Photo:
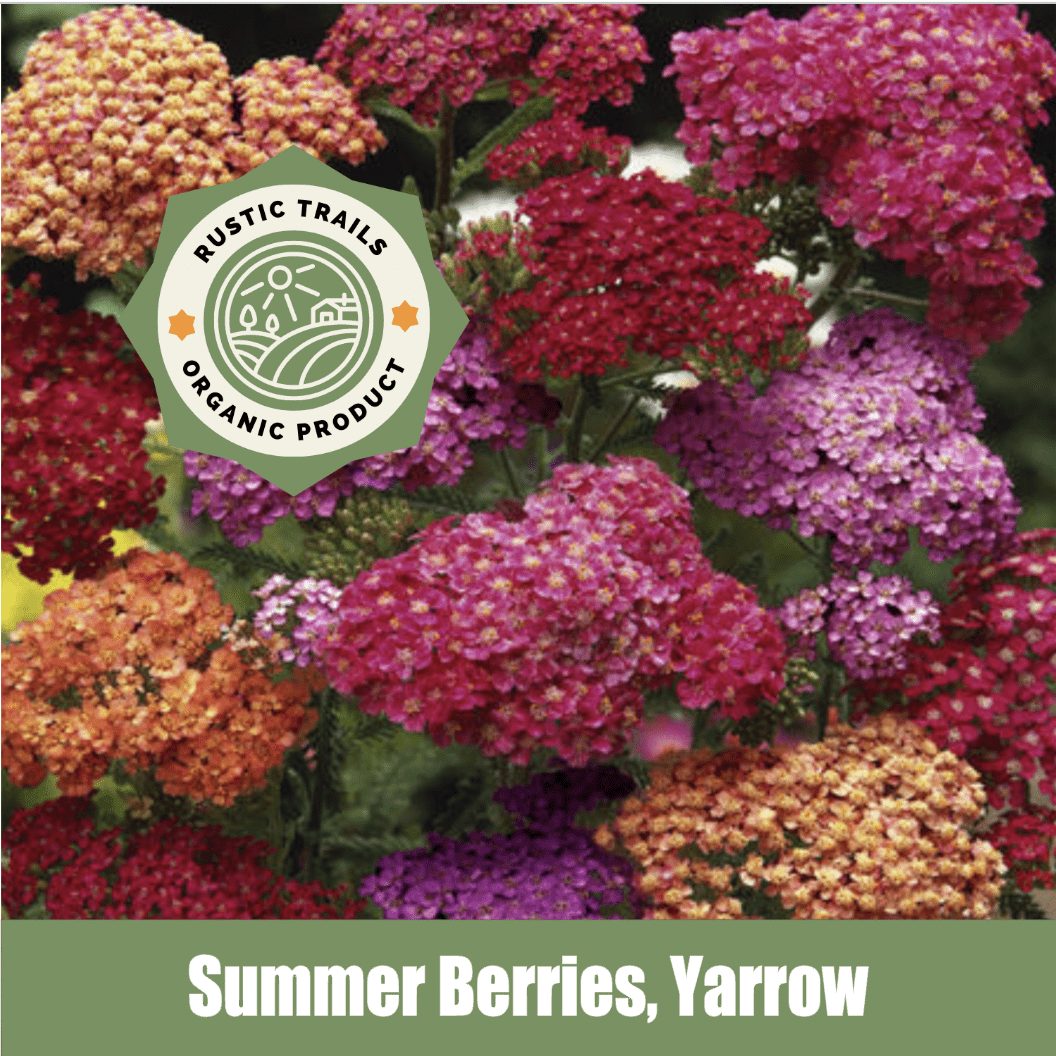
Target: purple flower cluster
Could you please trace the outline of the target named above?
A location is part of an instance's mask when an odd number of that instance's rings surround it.
[[[321,645],[335,633],[337,622],[336,614],[343,590],[324,579],[307,578],[291,583],[284,575],[275,575],[252,594],[265,602],[254,617],[254,626],[264,639],[280,635],[291,643],[277,653],[285,663],[295,662],[299,668],[315,662]]]
[[[635,787],[633,780],[616,766],[596,765],[587,767],[565,769],[534,775],[528,784],[499,788],[493,798],[521,823],[539,831],[550,831],[574,826],[576,816],[580,813],[592,810],[602,801],[621,799],[632,792]]]
[[[471,442],[486,441],[492,448],[523,447],[527,433],[526,422],[537,418],[522,397],[529,398],[518,385],[500,374],[500,365],[483,333],[471,324],[437,373],[429,400],[422,435],[418,446],[350,463],[354,484],[384,490],[399,480],[410,491],[422,486],[455,486],[472,463]]]
[[[596,846],[591,833],[572,825],[577,812],[591,809],[601,800],[621,798],[633,790],[633,781],[614,767],[598,766],[537,774],[525,785],[496,790],[494,798],[527,826],[509,835],[473,833],[461,840],[431,834],[429,848],[398,852],[379,860],[377,872],[362,883],[360,891],[381,906],[387,919],[601,919],[614,916],[622,903],[638,904],[632,889],[633,868],[629,862]]]
[[[812,655],[815,635],[825,630],[833,658],[844,665],[851,678],[864,679],[893,676],[907,667],[906,646],[916,635],[924,635],[935,645],[939,640],[939,607],[926,591],[914,592],[909,581],[901,576],[876,577],[860,571],[855,579],[836,575],[829,583],[799,593],[785,602],[775,613],[792,640],[805,655]]]
[[[473,461],[471,443],[485,440],[494,448],[524,446],[528,423],[552,418],[549,401],[540,397],[540,386],[521,385],[500,374],[500,366],[484,334],[471,326],[462,336],[437,374],[429,400],[421,439],[415,447],[354,461],[293,497],[235,461],[187,451],[184,462],[187,475],[200,483],[192,502],[192,516],[208,513],[228,539],[241,547],[260,540],[264,528],[291,513],[299,520],[331,516],[340,499],[362,486],[384,491],[399,481],[408,491],[424,486],[456,486]]]
[[[239,547],[260,541],[264,528],[291,513],[299,520],[331,516],[341,498],[352,493],[354,488],[348,467],[344,467],[310,487],[293,496],[232,460],[188,451],[183,459],[187,476],[198,481],[200,486],[193,496],[191,514],[196,517],[206,512],[219,526],[224,535]]]
[[[971,361],[969,349],[885,308],[838,322],[825,345],[812,351],[797,374],[777,374],[764,394],[757,396],[746,382],[727,388],[711,380],[682,395],[657,432],[657,443],[678,457],[692,480],[718,506],[765,519],[777,530],[797,526],[802,536],[832,535],[832,559],[840,566],[857,567],[874,560],[893,565],[909,547],[908,528],[918,527],[920,542],[937,561],[964,551],[979,554],[999,552],[1012,540],[1018,510],[1003,463],[974,436],[984,419],[967,378]]]

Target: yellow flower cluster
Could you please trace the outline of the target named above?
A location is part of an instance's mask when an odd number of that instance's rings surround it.
[[[299,58],[289,57],[279,60],[261,60],[234,82],[235,94],[241,104],[241,139],[232,141],[230,152],[232,166],[241,171],[250,170],[294,143],[317,158],[339,156],[354,166],[360,164],[366,156],[386,146],[386,140],[371,117],[365,116],[348,89],[333,76]]]
[[[297,58],[261,63],[234,82],[219,47],[146,8],[128,6],[89,12],[42,36],[28,51],[20,87],[2,105],[2,242],[41,257],[76,257],[77,278],[115,273],[127,260],[143,265],[146,251],[157,244],[167,199],[171,194],[230,181],[294,141],[318,156],[335,154],[354,164],[386,144],[371,118],[363,115],[352,94],[329,75]],[[244,130],[234,121],[233,91],[245,100],[247,117]]]
[[[913,723],[886,715],[856,730],[838,725],[823,742],[776,750],[738,747],[715,754],[705,751],[671,758],[654,768],[650,788],[626,801],[613,824],[597,830],[597,843],[609,849],[619,841],[643,869],[637,883],[652,907],[647,916],[664,919],[732,919],[750,915],[743,905],[756,895],[775,896],[796,919],[989,917],[997,901],[1004,867],[1000,854],[987,842],[970,838],[964,826],[980,815],[986,798],[974,770],[947,750],[940,752]]]
[[[57,775],[59,786],[65,794],[87,794],[115,758],[133,770],[154,767],[167,793],[229,805],[238,794],[263,785],[268,770],[280,762],[284,751],[309,729],[317,716],[306,707],[312,674],[274,684],[276,666],[267,647],[231,623],[232,609],[222,603],[209,575],[177,554],[136,552],[100,579],[80,581],[47,597],[41,617],[12,634],[14,643],[6,653],[3,674],[3,763],[16,785],[36,785],[49,771]]]

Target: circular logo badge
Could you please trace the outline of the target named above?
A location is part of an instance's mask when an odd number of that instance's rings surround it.
[[[369,272],[329,239],[313,233],[296,237],[270,236],[251,243],[232,256],[218,272],[206,303],[206,338],[226,378],[243,393],[276,407],[305,407],[351,387],[376,346],[383,311],[377,287]]]

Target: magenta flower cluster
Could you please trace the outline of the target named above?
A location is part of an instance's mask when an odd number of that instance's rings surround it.
[[[499,789],[494,796],[524,827],[509,835],[473,833],[461,841],[433,834],[428,848],[395,853],[379,860],[377,872],[362,883],[360,891],[383,908],[386,919],[598,919],[616,915],[621,903],[637,909],[631,862],[599,848],[588,831],[574,826],[575,815],[604,801],[622,798],[634,789],[632,780],[614,767],[592,767],[537,774],[525,785]]]
[[[384,491],[398,482],[411,491],[421,486],[456,485],[473,461],[471,444],[482,440],[494,448],[524,446],[528,423],[542,420],[535,386],[517,384],[501,373],[499,364],[485,336],[472,326],[464,333],[437,374],[428,403],[422,437],[415,447],[354,461],[293,497],[253,472],[228,459],[190,452],[185,455],[185,473],[200,484],[192,502],[192,516],[207,513],[235,545],[244,546],[260,540],[264,528],[291,513],[299,520],[331,516],[341,498],[364,486]]]
[[[277,653],[282,661],[304,667],[318,661],[324,643],[335,633],[338,609],[342,591],[325,579],[305,578],[292,583],[286,576],[278,574],[268,579],[260,589],[253,591],[253,595],[262,600],[263,604],[254,616],[254,626],[265,640],[279,635],[290,643]]]
[[[603,469],[589,464],[561,465],[548,485],[514,511],[444,519],[429,526],[408,552],[378,562],[345,589],[336,639],[324,651],[329,682],[342,692],[359,695],[364,712],[382,713],[411,730],[426,730],[441,743],[454,739],[525,764],[535,748],[548,747],[573,764],[620,751],[641,718],[644,689],[671,684],[679,673],[678,693],[685,707],[702,708],[717,702],[723,714],[735,719],[752,713],[760,697],[773,700],[783,685],[784,648],[777,626],[747,587],[709,567],[693,531],[688,497],[652,461],[627,457]]]
[[[507,83],[511,101],[518,106],[535,93],[552,97],[563,112],[580,115],[595,100],[604,98],[616,106],[630,103],[634,84],[644,81],[641,65],[650,61],[643,39],[633,21],[641,9],[634,5],[497,4],[348,5],[315,56],[328,72],[343,78],[363,96],[385,89],[391,102],[410,110],[418,121],[432,125],[445,100],[453,107],[463,106],[490,82]]]
[[[918,527],[920,543],[936,561],[967,551],[976,554],[999,553],[1012,539],[1018,510],[1003,463],[974,436],[984,419],[967,378],[970,361],[969,349],[884,308],[839,322],[824,346],[811,352],[797,374],[776,374],[767,391],[757,397],[746,382],[728,389],[710,380],[682,395],[658,430],[657,443],[678,457],[693,482],[718,506],[763,518],[775,529],[797,527],[802,536],[832,535],[832,558],[838,566],[858,567],[871,561],[895,564],[909,547],[908,528]]]
[[[893,676],[907,667],[906,646],[919,634],[935,645],[939,640],[939,607],[926,591],[914,592],[911,583],[902,576],[875,577],[868,572],[859,572],[855,578],[836,575],[827,583],[800,592],[786,601],[775,614],[793,642],[795,651],[813,658],[816,634],[825,631],[832,658],[844,665],[851,678],[862,679]]]
[[[837,225],[852,224],[859,244],[906,263],[908,274],[928,277],[933,288],[929,322],[947,335],[967,341],[977,351],[1014,331],[1027,307],[1023,288],[1040,284],[1020,240],[1034,238],[1043,226],[1042,200],[1053,193],[1026,153],[1029,128],[1048,119],[1042,104],[1056,92],[1056,52],[1040,35],[1030,35],[1011,5],[837,5],[815,8],[798,21],[776,19],[763,9],[731,22],[733,30],[705,28],[673,37],[674,72],[687,117],[678,133],[692,162],[709,162],[716,143],[719,154],[712,171],[720,187],[729,190],[752,183],[758,174],[770,174],[783,181],[802,176],[817,186],[821,208]]]

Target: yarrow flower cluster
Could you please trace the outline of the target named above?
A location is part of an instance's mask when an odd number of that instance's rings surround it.
[[[224,57],[216,46],[146,8],[127,6],[90,12],[42,35],[27,53],[20,89],[4,100],[2,110],[3,187],[2,243],[42,257],[76,258],[77,278],[117,272],[127,260],[142,266],[157,243],[167,199],[171,194],[227,182],[294,141],[316,155],[338,155],[355,164],[386,143],[371,118],[363,115],[348,90],[331,77],[297,59],[260,63],[233,83]],[[245,128],[234,122],[232,91],[244,105]]]
[[[293,496],[230,459],[187,451],[184,461],[186,474],[200,483],[192,501],[192,516],[208,513],[230,540],[240,547],[260,540],[264,528],[291,513],[300,521],[332,516],[340,500],[361,487],[385,490],[398,483],[410,492],[422,486],[456,485],[473,462],[472,444],[481,440],[495,448],[524,446],[529,422],[546,420],[548,412],[533,386],[517,385],[501,373],[499,363],[483,333],[472,327],[463,334],[437,374],[429,399],[421,439],[415,447],[356,460]]]
[[[554,176],[567,175],[585,168],[593,168],[605,174],[618,174],[627,164],[632,143],[628,137],[608,134],[602,127],[587,128],[575,117],[562,113],[546,121],[537,122],[522,133],[508,146],[498,146],[487,155],[485,170],[492,180],[502,180],[524,190]]]
[[[16,786],[36,785],[51,771],[65,794],[87,794],[116,758],[133,770],[153,768],[166,793],[229,806],[236,796],[265,783],[267,771],[281,761],[285,750],[310,728],[316,716],[305,707],[310,687],[303,677],[274,683],[275,662],[261,642],[231,627],[232,609],[223,605],[208,573],[187,563],[180,555],[134,551],[122,564],[95,581],[78,581],[69,589],[48,594],[40,618],[15,630],[3,669],[3,763]]]
[[[360,892],[374,900],[384,910],[386,919],[599,919],[622,915],[621,907],[637,908],[630,863],[597,847],[588,831],[574,827],[575,814],[606,800],[626,795],[633,783],[613,767],[598,767],[535,775],[527,785],[498,790],[494,795],[524,826],[510,835],[473,833],[460,841],[432,834],[429,848],[400,852],[381,858],[376,873],[362,882]]]
[[[121,835],[117,829],[95,833],[87,797],[61,797],[28,811],[18,812],[4,833],[3,903],[11,917],[19,917],[43,892],[45,908],[52,919],[334,919],[355,917],[365,902],[349,898],[345,890],[326,890],[317,882],[302,883],[277,876],[262,863],[273,850],[260,840],[224,837],[218,827],[193,828],[168,818],[141,834]]]
[[[328,681],[342,692],[359,695],[365,712],[382,713],[411,730],[427,730],[434,738],[479,744],[486,754],[503,754],[525,763],[534,749],[545,745],[573,764],[619,751],[641,718],[643,689],[670,683],[680,673],[679,698],[690,709],[717,704],[722,715],[735,719],[752,713],[759,699],[774,699],[783,685],[784,649],[773,618],[759,607],[751,591],[730,577],[714,572],[701,554],[686,496],[654,463],[643,459],[613,459],[610,468],[566,464],[514,514],[485,513],[441,520],[426,528],[410,551],[378,562],[345,589],[336,638],[325,648]]]
[[[643,39],[632,21],[641,9],[633,5],[492,4],[486,5],[348,5],[315,56],[328,72],[344,77],[360,95],[386,91],[391,102],[410,111],[417,121],[433,125],[445,100],[453,108],[467,103],[490,81],[508,81],[510,101],[519,106],[534,94],[552,97],[560,111],[574,115],[582,113],[592,101],[603,98],[618,106],[630,103],[634,84],[644,81],[641,65],[650,61]]]
[[[817,183],[821,208],[837,225],[852,224],[859,244],[906,263],[908,274],[926,276],[933,286],[929,322],[947,335],[965,340],[977,351],[1014,331],[1027,308],[1023,288],[1040,284],[1020,240],[1035,238],[1044,223],[1042,199],[1052,194],[1041,169],[1030,163],[1028,129],[1048,119],[1042,104],[1056,92],[1056,52],[1040,35],[1030,35],[1011,5],[838,5],[814,8],[798,21],[776,19],[764,10],[730,22],[733,30],[703,29],[673,36],[673,66],[686,117],[679,133],[691,162],[713,162],[714,178],[726,191],[748,185],[763,173],[785,181],[803,175]]]
[[[813,658],[815,637],[825,632],[831,657],[845,667],[850,678],[861,679],[893,676],[907,667],[905,652],[908,643],[923,635],[935,645],[939,640],[939,607],[926,591],[914,592],[909,581],[901,576],[876,577],[860,571],[854,579],[838,575],[818,587],[802,591],[787,600],[776,612],[779,622],[795,644],[794,651]]]
[[[1052,690],[1056,653],[1056,530],[1020,534],[1016,553],[1006,558],[959,565],[950,587],[951,603],[941,609],[939,645],[915,644],[907,648],[908,670],[898,678],[865,683],[859,689],[861,701],[908,706],[908,713],[940,745],[965,758],[981,774],[993,809],[1008,810],[1011,824],[1018,815],[1030,813],[1029,781],[1035,781],[1042,795],[1056,795],[1056,693]]]
[[[146,423],[157,415],[157,401],[152,380],[137,358],[126,363],[116,355],[127,341],[116,321],[80,309],[68,315],[57,314],[55,300],[42,300],[27,289],[11,289],[5,276],[0,287],[3,303],[2,339],[4,352],[2,391],[3,425],[3,550],[16,556],[21,574],[45,584],[55,570],[83,577],[93,574],[112,557],[111,532],[117,527],[134,528],[151,523],[156,513],[153,503],[163,491],[164,481],[152,478],[142,446]]]
[[[300,521],[332,515],[342,497],[352,494],[354,487],[350,470],[346,466],[293,496],[232,460],[189,451],[184,454],[184,469],[187,476],[200,484],[192,497],[191,514],[196,517],[206,513],[216,522],[225,536],[239,547],[259,541],[266,527],[291,513]]]
[[[1011,544],[1018,510],[1003,463],[976,438],[983,416],[967,378],[970,361],[967,348],[884,308],[838,322],[823,347],[811,351],[797,374],[777,374],[764,394],[756,397],[747,382],[729,389],[710,381],[682,395],[657,431],[656,443],[677,456],[694,483],[718,506],[765,519],[775,529],[796,527],[805,536],[830,535],[835,564],[854,568],[872,560],[894,565],[909,548],[908,528],[918,527],[920,543],[936,561],[962,553],[995,553]]]
[[[523,258],[535,284],[497,298],[493,310],[493,334],[502,341],[502,358],[516,377],[532,380],[549,373],[560,377],[601,373],[626,365],[630,351],[701,365],[738,378],[750,364],[765,372],[794,363],[800,347],[796,337],[810,325],[810,314],[786,282],[754,270],[768,233],[759,221],[742,215],[718,200],[696,195],[683,184],[667,182],[649,169],[626,179],[587,171],[550,180],[519,198],[519,212],[530,221]]]
[[[352,165],[362,164],[367,155],[386,146],[387,142],[372,118],[366,115],[345,86],[333,76],[295,56],[278,60],[261,60],[233,82],[234,93],[240,105],[241,136],[232,141],[229,151],[233,168],[248,172],[293,143],[318,158],[339,156]]]
[[[600,828],[595,839],[609,849],[619,840],[643,869],[636,884],[653,905],[647,916],[666,919],[728,919],[756,915],[774,898],[795,919],[988,917],[996,905],[1004,869],[1000,854],[987,841],[971,839],[966,827],[979,816],[986,798],[974,771],[948,751],[940,752],[913,723],[886,715],[857,729],[837,725],[823,742],[776,750],[735,748],[715,754],[703,750],[655,766],[648,790],[626,799],[614,824]]]
[[[254,627],[265,641],[279,636],[289,644],[278,648],[277,655],[285,663],[293,663],[302,668],[317,662],[322,650],[322,644],[336,632],[337,614],[342,590],[327,581],[308,577],[292,583],[284,574],[271,576],[260,589],[253,591],[253,595],[264,602],[254,617]]]

